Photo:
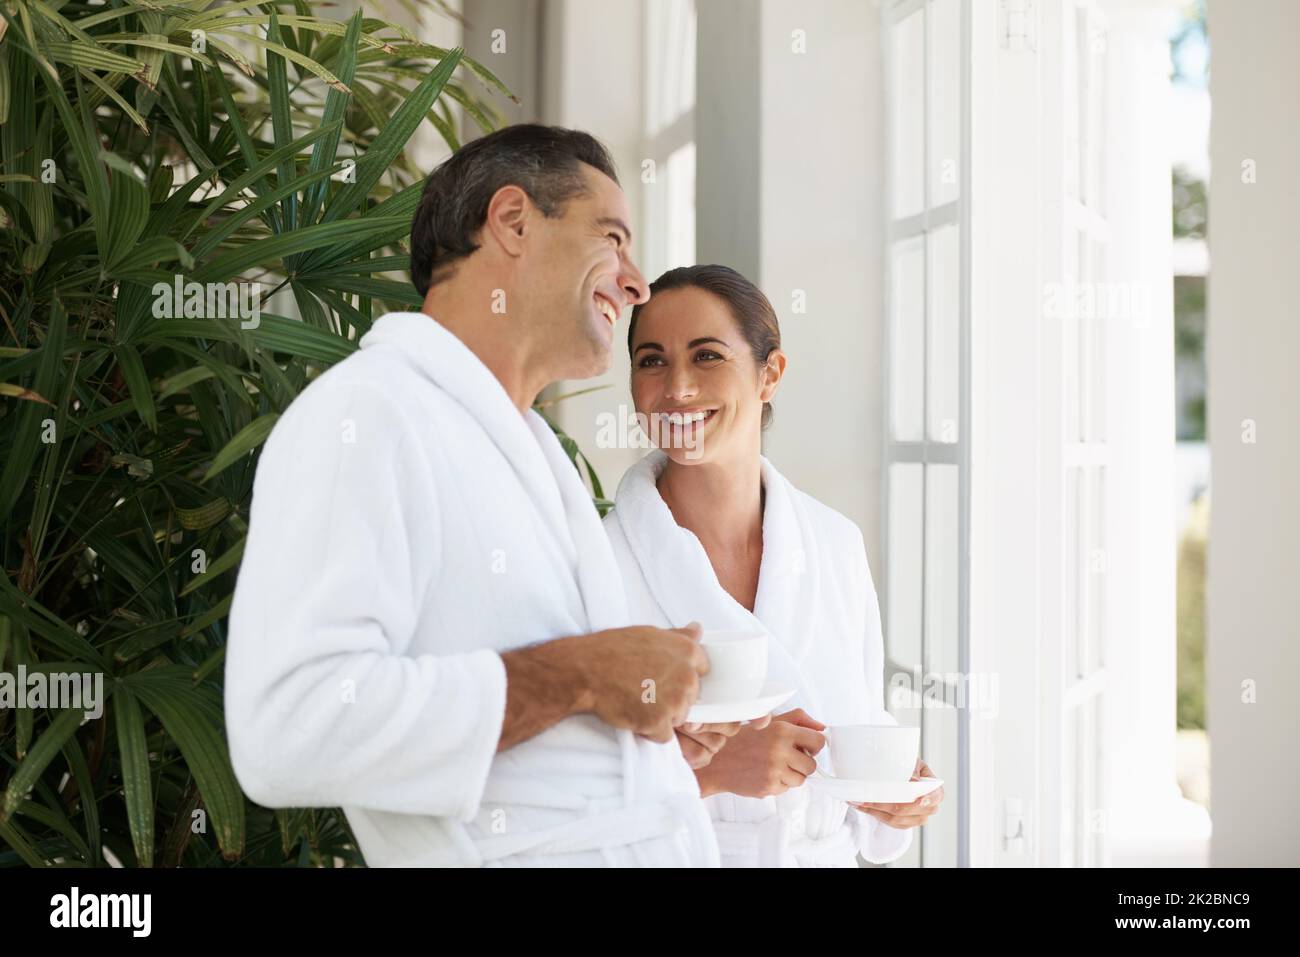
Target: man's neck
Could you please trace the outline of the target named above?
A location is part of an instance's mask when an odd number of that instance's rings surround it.
[[[493,311],[493,287],[468,278],[464,280],[452,279],[430,288],[421,311],[450,331],[470,349],[496,377],[517,409],[523,414],[530,408],[537,396],[549,383],[544,363],[537,360],[530,338],[524,333],[528,326],[520,317]]]

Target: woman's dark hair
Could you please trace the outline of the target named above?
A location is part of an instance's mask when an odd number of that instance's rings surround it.
[[[588,164],[618,183],[613,161],[603,145],[586,132],[535,124],[514,124],[490,133],[463,146],[428,175],[412,224],[410,261],[413,285],[423,297],[431,286],[449,277],[456,262],[472,254],[478,247],[474,237],[485,222],[490,199],[505,185],[519,185],[547,218],[562,215],[565,202],[587,191],[580,164]]]
[[[662,274],[649,286],[650,298],[634,307],[629,321],[628,346],[631,354],[634,332],[640,311],[658,293],[679,288],[698,288],[718,296],[729,308],[758,365],[763,367],[773,351],[780,348],[780,332],[777,316],[770,302],[761,290],[737,271],[724,265],[706,264],[674,268]],[[770,401],[763,404],[761,427],[767,429],[773,415]]]

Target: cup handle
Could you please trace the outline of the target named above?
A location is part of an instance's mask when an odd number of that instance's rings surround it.
[[[820,753],[814,759],[817,767],[814,773],[829,778],[834,776],[831,772],[830,764],[829,747],[824,747]]]

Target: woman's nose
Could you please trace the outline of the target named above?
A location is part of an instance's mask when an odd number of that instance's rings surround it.
[[[682,366],[670,373],[667,384],[666,397],[671,400],[680,401],[694,397],[697,393],[698,389],[689,365]]]

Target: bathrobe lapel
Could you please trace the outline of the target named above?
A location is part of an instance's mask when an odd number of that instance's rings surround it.
[[[575,571],[590,629],[594,631],[628,625],[624,587],[610,543],[591,498],[576,469],[547,422],[530,409],[525,418],[528,426],[536,437],[535,447],[540,447],[550,471],[555,477],[564,517],[564,530],[569,533],[569,547],[575,549],[577,557]]]
[[[476,419],[512,468],[550,533],[546,546],[571,569],[578,584],[589,631],[626,625],[626,598],[610,546],[594,506],[576,470],[546,421],[532,409],[521,415],[494,374],[458,337],[424,313],[389,313],[377,321],[365,338],[400,343],[417,366]]]
[[[801,665],[816,629],[817,544],[802,530],[789,484],[765,458],[761,458],[766,497],[763,520],[764,547],[754,613],[746,609],[722,587],[696,534],[678,525],[654,484],[668,459],[661,450],[654,450],[629,469],[620,484],[614,513],[656,603],[676,628],[697,620],[706,630],[759,629],[769,636],[768,682],[798,689],[795,697],[782,708],[802,707],[815,715],[820,709],[816,690],[805,681]]]
[[[810,533],[811,526],[790,484],[764,456],[761,462],[766,493],[764,512],[764,547],[754,613],[778,639],[799,689],[798,704],[817,716],[823,711],[819,693],[806,678],[805,664],[817,631],[822,604],[819,599],[821,552],[818,542]]]
[[[837,593],[836,578],[860,558],[844,550],[843,540],[827,535],[827,521],[811,512],[809,502],[766,458],[760,457],[765,495],[762,557],[754,613],[747,611],[722,588],[701,543],[692,532],[679,527],[654,485],[668,458],[656,449],[630,468],[619,487],[613,517],[651,597],[672,625],[698,620],[706,629],[761,627],[769,636],[769,680],[799,689],[780,710],[801,707],[813,717],[832,724],[870,722],[873,705],[844,663],[855,660],[847,647],[856,641],[879,642],[879,636],[845,634],[843,596]],[[806,785],[763,800],[722,793],[708,799],[724,854],[763,866],[790,866],[797,853],[810,862],[824,854],[841,859],[857,828],[878,829],[875,820],[856,821],[846,829],[847,805]],[[822,748],[817,762],[825,772],[834,773],[827,748]],[[745,856],[756,848],[757,857]]]
[[[521,415],[491,370],[455,335],[424,313],[389,313],[377,321],[366,336],[399,344],[429,378],[460,404],[481,425],[515,474],[550,534],[540,544],[571,569],[586,620],[577,622],[577,631],[600,631],[629,625],[624,584],[606,532],[580,476],[547,422],[531,409]],[[695,847],[693,858],[707,866],[717,866],[717,847],[691,773],[677,747],[659,744],[625,729],[615,729],[620,755],[623,807],[643,816],[638,825],[662,828],[684,823]],[[564,830],[565,839],[625,841],[617,835],[629,826],[625,818],[593,812]],[[554,739],[570,729],[574,740],[591,740],[578,730],[581,725],[603,726],[594,715],[576,715],[538,736]],[[665,809],[650,803],[669,778],[681,782]],[[516,835],[502,842],[515,852],[512,841],[532,842],[532,835]],[[673,816],[667,824],[662,815],[666,812]]]

